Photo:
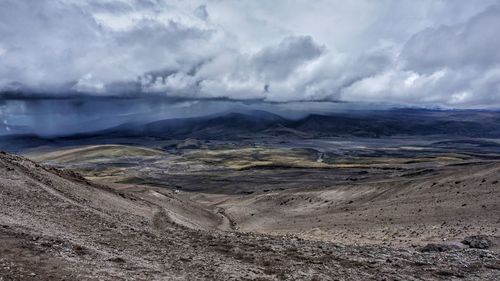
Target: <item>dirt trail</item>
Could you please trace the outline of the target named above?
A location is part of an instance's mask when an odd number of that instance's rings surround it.
[[[238,230],[238,227],[234,220],[228,216],[225,209],[223,208],[219,208],[219,206],[216,210],[217,214],[219,214],[222,218],[222,222],[220,226],[217,228],[220,230],[230,231],[233,230],[233,231]]]

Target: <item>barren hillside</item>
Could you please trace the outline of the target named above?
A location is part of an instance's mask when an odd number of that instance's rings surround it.
[[[0,280],[435,280],[439,279],[446,280],[498,280],[500,276],[500,256],[497,252],[470,248],[452,250],[444,252],[422,252],[417,250],[399,249],[381,246],[355,246],[305,240],[292,236],[275,236],[218,231],[220,217],[184,199],[176,199],[176,194],[166,192],[152,197],[145,192],[129,191],[120,191],[104,186],[94,184],[71,172],[45,168],[24,158],[2,152],[0,161]],[[181,218],[192,220],[190,224],[183,222]]]
[[[267,233],[295,233],[305,237],[346,243],[400,245],[417,247],[425,244],[446,240],[459,241],[469,235],[488,235],[494,237],[500,237],[500,165],[496,162],[483,162],[464,165],[445,165],[431,169],[421,169],[416,172],[407,172],[403,176],[381,179],[367,173],[364,181],[342,182],[324,181],[322,186],[255,192],[249,195],[199,194],[193,193],[191,198],[209,206],[213,205],[224,208],[228,216],[232,218],[240,231],[247,231]]]

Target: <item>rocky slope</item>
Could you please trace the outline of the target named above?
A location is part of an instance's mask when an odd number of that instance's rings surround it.
[[[354,246],[304,240],[293,236],[272,236],[248,233],[223,232],[214,229],[214,225],[194,223],[197,227],[189,226],[176,219],[175,210],[184,208],[191,218],[196,212],[189,202],[177,201],[178,208],[171,207],[169,200],[175,201],[176,193],[153,200],[129,191],[121,191],[89,182],[75,173],[46,168],[19,156],[2,153],[0,157],[0,280],[457,280],[498,280],[500,276],[500,254],[493,251],[472,248],[456,249],[430,248],[428,252],[379,246]],[[211,220],[212,216],[205,213],[203,220]]]

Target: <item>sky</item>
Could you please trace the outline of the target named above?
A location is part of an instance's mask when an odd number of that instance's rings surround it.
[[[345,103],[392,104],[427,107],[462,108],[500,108],[500,0],[350,0],[272,0],[204,0],[0,0],[0,114],[6,122],[12,122],[15,113],[28,115],[38,110],[36,106],[20,105],[6,100],[56,99],[71,98],[130,100],[164,99],[187,107],[198,102],[220,100],[242,103],[259,101],[265,103]],[[48,114],[67,110],[44,106],[41,114]],[[141,104],[126,114],[141,112]]]

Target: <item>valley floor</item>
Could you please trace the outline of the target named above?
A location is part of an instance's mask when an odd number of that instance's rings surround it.
[[[230,147],[222,146],[176,151],[162,150],[152,147],[136,147],[109,145],[32,151],[27,156],[45,164],[41,165],[22,157],[4,153],[0,157],[0,280],[496,280],[500,279],[500,165],[494,153],[479,156],[455,151],[420,152],[418,158],[406,150],[402,156],[380,157],[381,150],[373,150],[374,156],[361,155],[354,159],[340,157],[341,153],[320,152],[302,147]],[[462,242],[467,236],[474,236],[478,243]],[[54,167],[72,168],[62,170]]]

